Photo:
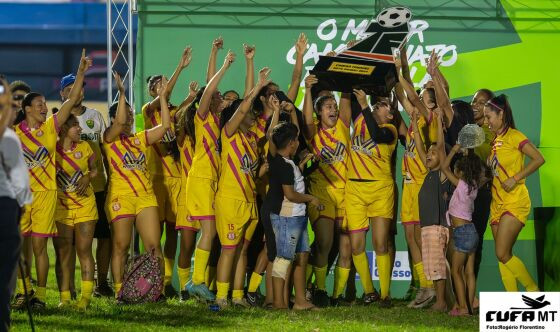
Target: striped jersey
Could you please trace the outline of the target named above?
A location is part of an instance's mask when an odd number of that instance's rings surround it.
[[[148,148],[147,139],[147,131],[141,131],[130,137],[125,136],[121,136],[115,141],[111,143],[104,143],[104,147],[106,152],[110,170],[110,190],[115,194],[140,196],[153,194],[152,186],[146,160],[146,152]]]
[[[525,156],[522,151],[523,146],[530,142],[524,134],[517,130],[512,128],[508,128],[501,134],[497,135],[492,144],[492,148],[488,160],[488,166],[492,169],[494,177],[492,183],[492,199],[500,203],[513,203],[527,197],[528,193],[525,184],[525,179],[520,180],[513,190],[508,193],[502,187],[502,183],[509,178],[520,172],[524,167],[524,162]]]
[[[176,107],[170,108],[171,127],[160,141],[151,145],[147,152],[147,158],[148,168],[151,176],[160,176],[181,178],[181,168],[180,161],[173,158],[171,149],[171,145],[176,144],[175,129],[175,123],[174,123]],[[161,111],[158,109],[153,112],[149,118],[146,111],[148,104],[145,104],[142,108],[142,112],[144,119],[144,125],[146,130],[150,129],[159,125],[162,123],[161,116]]]
[[[192,143],[189,137],[185,136],[182,146],[179,147],[180,153],[181,174],[181,178],[184,184],[186,184],[186,180],[192,165],[193,159],[193,151]]]
[[[220,196],[248,202],[255,202],[256,196],[256,187],[255,182],[256,172],[258,165],[257,140],[257,136],[252,130],[245,133],[238,129],[233,135],[228,137],[225,126],[222,131],[221,139],[222,149],[221,153],[222,163],[222,168],[218,185],[218,189],[217,196]]]
[[[412,129],[412,125],[410,125],[406,136],[406,145],[404,155],[402,161],[402,175],[405,183],[413,183],[422,184],[428,172],[418,153],[414,138],[414,133]],[[427,124],[423,116],[420,116],[417,123],[420,133],[423,142],[426,150],[427,151],[431,144],[437,142],[437,134],[438,130],[436,121],[432,121],[434,113],[430,112],[430,118]]]
[[[96,157],[89,144],[84,141],[72,145],[70,150],[65,151],[61,145],[57,144],[56,151],[56,179],[58,190],[58,203],[63,207],[67,209],[74,209],[84,206],[84,201],[90,199],[93,194],[93,189],[92,184],[90,184],[85,196],[81,196],[76,193],[77,185],[80,180],[89,170],[89,160],[95,161]]]
[[[195,135],[196,139],[193,159],[189,175],[201,178],[211,179],[212,180],[217,181],[220,173],[220,155],[218,151],[218,139],[220,138],[219,117],[209,111],[203,119],[198,113],[194,116],[195,130]]]
[[[396,147],[398,134],[394,125],[390,124],[385,124],[378,126],[387,128],[392,131],[394,135],[394,139],[391,143],[385,144],[379,144],[372,139],[369,132],[363,115],[361,113],[354,122],[354,130],[353,134],[349,160],[348,175],[348,179],[371,180],[386,180],[393,181],[392,170],[392,156]]]
[[[15,131],[21,141],[24,159],[28,169],[30,177],[30,188],[32,192],[57,190],[56,180],[55,155],[59,129],[59,125],[57,119],[57,114],[51,116],[43,123],[36,128],[29,128],[25,120],[16,126]]]
[[[310,177],[311,183],[311,188],[323,188],[329,186],[335,188],[344,188],[347,177],[348,149],[350,145],[350,128],[339,118],[333,128],[327,129],[323,129],[319,124],[317,132],[314,137],[310,140],[310,145],[313,153],[319,161],[319,168],[313,172]]]
[[[266,136],[265,127],[266,129],[266,123],[270,116],[266,116],[264,113],[260,115],[255,119],[255,124],[253,128],[252,129],[257,135],[258,139],[260,139]]]

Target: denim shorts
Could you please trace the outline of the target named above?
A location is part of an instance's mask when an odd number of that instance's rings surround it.
[[[467,223],[453,229],[453,239],[456,252],[457,251],[465,253],[472,253],[476,251],[478,244],[478,234],[475,227],[474,223]]]
[[[276,240],[276,256],[290,260],[294,260],[296,253],[308,252],[309,250],[307,226],[308,219],[306,216],[294,217],[284,217],[271,213],[270,217]]]

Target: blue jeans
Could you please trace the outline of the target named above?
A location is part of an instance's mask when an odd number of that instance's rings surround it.
[[[472,223],[468,223],[453,229],[453,238],[455,249],[456,250],[463,253],[472,253],[476,251],[478,243],[478,234],[475,225]]]
[[[294,260],[296,253],[307,252],[309,251],[307,224],[308,218],[304,216],[296,217],[284,217],[271,213],[270,217],[276,240],[276,256],[290,260]]]

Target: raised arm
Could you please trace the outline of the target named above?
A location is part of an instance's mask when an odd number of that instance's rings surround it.
[[[206,82],[209,83],[212,77],[214,77],[216,73],[216,64],[218,51],[223,48],[223,39],[221,36],[213,40],[213,42],[211,52],[209,59],[207,70]]]
[[[426,149],[419,132],[417,123],[418,119],[418,112],[414,112],[412,116],[411,123],[414,134],[414,139],[417,152],[424,166],[427,166],[426,161]]]
[[[453,171],[452,171],[450,167],[452,159],[461,148],[460,144],[456,144],[452,149],[449,154],[443,160],[442,158],[443,161],[441,169],[444,173],[447,178],[455,187],[458,186],[459,182],[459,178],[456,177]],[[445,150],[443,151],[444,155],[445,155]]]
[[[170,112],[166,102],[160,104],[161,110],[161,124],[150,129],[146,133],[147,144],[151,145],[161,140],[165,134],[171,127]],[[161,100],[166,100],[169,96],[167,95],[168,91],[167,87],[168,83],[165,77],[162,77],[161,86],[158,92],[158,94]]]
[[[185,100],[181,104],[178,109],[175,113],[175,117],[174,121],[177,125],[175,126],[176,130],[176,140],[179,145],[182,145],[185,137],[185,133],[183,120],[186,112],[188,111],[191,105],[194,101],[198,92],[198,84],[196,81],[192,81],[189,85],[189,94]]]
[[[104,137],[104,142],[109,143],[114,142],[120,136],[127,121],[127,108],[124,85],[120,76],[118,73],[113,73],[114,77],[117,87],[119,95],[117,110],[114,119],[112,123],[105,132]]]
[[[238,108],[233,115],[229,121],[224,126],[226,135],[229,137],[235,133],[243,121],[247,113],[251,111],[251,107],[253,102],[261,88],[267,85],[270,81],[268,77],[270,73],[270,69],[267,67],[263,67],[259,72],[259,79],[256,86],[252,89],[247,98],[243,99]]]
[[[272,136],[274,129],[279,122],[279,116],[281,112],[279,102],[276,96],[272,94],[267,101],[270,106],[271,106],[273,110],[273,114],[271,120],[271,122],[267,131],[266,136],[269,143],[269,153],[274,157],[276,153],[276,147],[272,139]]]
[[[413,85],[405,79],[401,71],[402,65],[400,57],[394,57],[394,62],[397,69],[397,73],[399,81],[405,92],[407,97],[410,102],[421,114],[427,122],[429,119],[429,112],[416,92]]]
[[[449,128],[452,122],[454,113],[452,107],[451,103],[443,82],[444,79],[443,76],[439,70],[439,61],[437,56],[433,50],[428,63],[427,70],[432,77],[434,83],[434,87],[437,105],[443,112],[446,128]]]
[[[58,123],[61,124],[65,123],[69,116],[73,108],[80,99],[81,97],[81,92],[83,88],[83,84],[86,71],[91,67],[92,63],[91,59],[85,55],[85,50],[83,48],[79,66],[77,72],[76,79],[73,85],[69,94],[68,100],[63,103],[59,110],[56,114]]]
[[[219,84],[223,77],[226,71],[228,70],[235,59],[235,54],[230,50],[226,56],[223,64],[219,71],[211,78],[206,87],[203,94],[197,111],[199,115],[203,118],[205,118],[209,110],[210,103],[214,93],[217,89]]]
[[[243,44],[244,52],[246,60],[246,69],[245,90],[243,95],[243,99],[247,97],[254,85],[254,65],[255,45],[251,46],[249,45]]]
[[[293,71],[290,86],[287,93],[288,98],[293,102],[296,101],[299,90],[301,80],[301,76],[303,71],[303,58],[305,53],[307,49],[307,39],[306,35],[302,32],[299,36],[295,46],[296,48],[296,60]]]
[[[351,93],[342,93],[341,95],[339,111],[339,117],[344,124],[348,127],[350,126],[350,122],[352,117],[351,96]]]
[[[530,158],[529,162],[519,173],[515,174],[510,178],[504,181],[502,184],[503,189],[509,192],[516,186],[519,181],[526,178],[537,170],[545,163],[545,159],[537,148],[531,143],[528,143],[523,145],[521,152]]]
[[[317,128],[314,122],[313,115],[313,102],[312,98],[311,91],[312,86],[318,82],[318,80],[315,75],[309,75],[305,80],[305,92],[303,109],[304,123],[304,128],[303,132],[306,139],[311,140],[317,132]]]
[[[412,85],[413,83],[411,78],[409,65],[405,47],[407,45],[403,44],[399,49],[399,54],[401,62],[402,72],[403,77]]]
[[[167,97],[170,98],[171,94],[181,73],[190,63],[192,59],[192,48],[188,45],[183,52],[180,60],[167,85]],[[149,118],[153,112],[160,107],[160,98],[158,94],[148,105],[146,111]]]

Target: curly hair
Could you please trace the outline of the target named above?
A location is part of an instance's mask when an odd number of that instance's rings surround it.
[[[469,193],[474,189],[478,188],[480,180],[481,174],[484,168],[484,165],[480,158],[475,154],[473,149],[469,149],[467,154],[462,156],[455,164],[455,169],[462,173],[462,180],[466,182],[468,186]]]

